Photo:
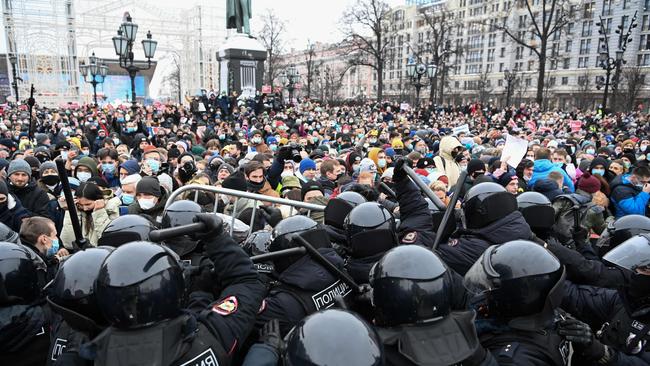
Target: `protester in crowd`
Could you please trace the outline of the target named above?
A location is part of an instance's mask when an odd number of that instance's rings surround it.
[[[152,223],[157,224],[161,223],[163,211],[168,198],[168,194],[165,188],[162,187],[158,179],[154,177],[143,177],[136,185],[136,200],[128,208],[128,213],[130,214],[145,215]]]
[[[634,214],[645,215],[650,197],[650,169],[646,166],[641,166],[632,170],[631,174],[627,174],[616,177],[612,182],[611,188],[612,192],[610,198],[615,208],[615,216],[618,218],[628,215]]]
[[[24,160],[12,160],[7,169],[7,177],[9,182],[8,187],[14,198],[18,199],[23,207],[33,215],[40,216],[49,217],[48,206],[49,199],[46,192],[38,186],[36,181],[32,177],[32,170],[28,163]]]

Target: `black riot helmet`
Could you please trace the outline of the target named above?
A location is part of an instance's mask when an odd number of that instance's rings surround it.
[[[344,229],[344,221],[346,217],[352,209],[360,204],[367,202],[365,198],[359,193],[351,191],[347,191],[340,194],[334,198],[329,200],[325,208],[324,215],[324,221],[326,225],[330,225],[338,229]]]
[[[493,245],[486,250],[465,275],[464,283],[469,292],[478,295],[484,295],[487,301],[487,309],[490,314],[497,317],[510,319],[541,314],[547,314],[559,306],[563,295],[564,268],[560,262],[551,252],[534,242],[523,240],[514,240],[501,245]]]
[[[299,235],[305,239],[316,249],[323,248],[330,248],[331,244],[326,230],[319,226],[317,222],[308,217],[300,215],[295,215],[282,220],[275,227],[272,234],[272,241],[269,247],[269,252],[274,252],[282,250],[301,246],[299,242],[293,238],[295,235]],[[301,257],[301,255],[294,255],[273,261],[277,272],[282,272]]]
[[[375,330],[357,315],[347,311],[336,309],[328,309],[311,315],[301,320],[289,335],[284,360],[286,366],[319,366],[323,365],[334,366],[377,366],[384,365],[384,356],[383,345]]]
[[[269,253],[269,247],[272,241],[272,233],[265,230],[260,230],[250,234],[242,244],[242,249],[250,256],[254,256]],[[273,272],[274,268],[273,264],[269,262],[265,263],[254,263],[254,266],[259,273],[269,273]]]
[[[5,242],[0,242],[0,305],[21,303],[22,304],[30,304],[39,298],[42,287],[45,285],[46,265],[44,261],[34,252],[27,247],[20,244]]]
[[[350,251],[350,255],[355,258],[363,258],[372,256],[389,250],[397,245],[396,228],[396,224],[393,215],[384,207],[380,204],[375,202],[368,202],[360,204],[349,213],[344,222],[344,226],[346,233],[346,237]]]
[[[630,275],[630,282],[625,288],[625,294],[624,298],[629,306],[633,318],[642,319],[644,323],[650,321],[650,233],[643,233],[645,234],[636,235],[617,246],[603,256],[603,261],[628,271]]]
[[[467,228],[472,229],[482,228],[504,217],[517,210],[517,201],[514,195],[507,192],[504,187],[498,184],[490,182],[484,182],[473,186],[467,193],[463,205],[463,209],[466,221]]]
[[[533,232],[540,238],[547,238],[550,231],[555,222],[555,211],[550,200],[545,196],[538,192],[525,192],[516,197],[519,212],[520,211]]]
[[[162,228],[169,228],[182,226],[194,223],[194,219],[198,213],[202,212],[200,205],[194,201],[186,200],[178,200],[180,201],[175,201],[165,208],[162,220]],[[194,251],[198,244],[198,241],[191,235],[183,235],[168,239],[163,243],[180,256],[182,257]]]
[[[11,243],[20,244],[20,241],[19,234],[14,231],[6,225],[4,223],[0,223],[0,242],[6,242]]]
[[[176,317],[181,312],[185,285],[181,266],[177,256],[170,250],[162,246],[149,242],[133,242],[124,245],[111,252],[101,266],[96,283],[97,300],[101,311],[108,323],[117,328],[133,328],[150,325],[158,322]]]
[[[430,198],[426,197],[425,200],[427,203],[429,211],[432,217],[433,228],[436,232],[441,224],[445,215],[445,211],[436,206]],[[446,221],[446,226],[442,229],[443,231],[441,239],[442,242],[446,242],[449,238],[454,232],[457,228],[457,223],[455,219],[455,215],[453,215]]]
[[[622,243],[636,235],[646,233],[650,233],[650,218],[640,215],[626,215],[608,224],[607,228],[602,233],[596,244],[596,248],[601,257]]]
[[[155,229],[154,225],[147,219],[141,216],[131,214],[118,217],[107,225],[98,241],[98,246],[110,246],[115,248],[127,243],[135,241],[149,241],[149,233]]]
[[[75,329],[84,330],[106,323],[99,309],[95,288],[95,283],[104,259],[115,249],[111,247],[101,246],[94,248],[89,248],[76,253],[65,260],[60,266],[53,280],[48,286],[49,291],[48,300],[53,310],[59,314]]]
[[[194,201],[186,200],[175,201],[165,208],[162,220],[162,227],[167,228],[176,227],[194,223],[194,218],[197,214],[202,212],[200,205]]]
[[[372,268],[370,272],[370,284],[373,289],[373,305],[375,309],[375,321],[378,326],[389,327],[422,323],[446,316],[450,311],[449,298],[451,294],[449,272],[440,258],[429,249],[416,245],[404,245],[389,250]]]

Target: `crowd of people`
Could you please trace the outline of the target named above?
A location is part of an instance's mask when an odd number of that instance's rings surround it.
[[[650,143],[650,124],[642,111],[608,114],[603,111],[543,111],[534,105],[505,108],[483,105],[410,107],[389,102],[331,105],[305,99],[291,106],[264,95],[246,101],[210,93],[190,99],[188,106],[158,103],[149,106],[75,105],[53,108],[4,105],[0,115],[0,362],[11,365],[381,365],[650,365],[646,344],[650,336],[650,170],[647,157]],[[523,158],[502,154],[509,136],[528,141]],[[151,234],[200,222],[201,230],[162,238]],[[266,202],[263,197],[281,198],[285,201]]]

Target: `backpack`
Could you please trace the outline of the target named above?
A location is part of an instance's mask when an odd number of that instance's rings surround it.
[[[590,230],[590,228],[587,222],[587,216],[589,212],[596,209],[597,205],[591,201],[591,198],[583,196],[579,194],[572,193],[559,195],[553,199],[552,204],[555,211],[555,223],[552,228],[552,231],[557,234],[559,238],[568,240],[572,238],[574,233],[580,229]]]

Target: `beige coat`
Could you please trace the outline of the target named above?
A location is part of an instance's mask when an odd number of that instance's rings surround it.
[[[82,234],[92,247],[97,246],[98,241],[107,225],[113,220],[119,217],[119,212],[120,198],[114,197],[107,201],[105,206],[103,209],[91,212],[92,218],[92,225],[86,218],[86,214],[78,211],[79,220],[82,230]],[[62,231],[60,237],[63,245],[68,249],[72,249],[75,238],[70,216],[69,211],[66,211]]]

